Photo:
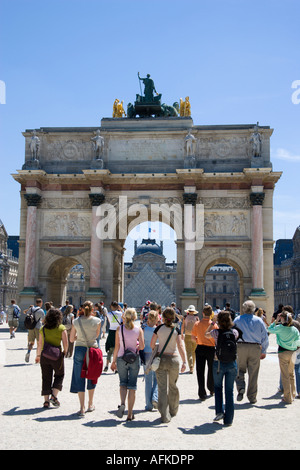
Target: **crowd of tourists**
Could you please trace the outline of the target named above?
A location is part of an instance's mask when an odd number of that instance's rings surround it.
[[[276,334],[280,372],[279,386],[284,404],[291,404],[295,398],[300,398],[300,323],[291,306],[280,305],[269,323],[264,310],[258,307],[250,300],[244,301],[241,314],[236,314],[227,303],[223,310],[205,304],[200,313],[192,304],[182,313],[174,303],[164,309],[155,302],[147,301],[138,318],[136,309],[113,300],[108,310],[102,301],[94,305],[88,300],[77,310],[68,302],[62,307],[55,308],[51,302],[44,303],[38,298],[35,306],[31,306],[26,310],[24,324],[28,331],[28,346],[24,361],[29,362],[35,341],[37,345],[35,360],[41,366],[43,408],[59,407],[58,393],[62,390],[65,373],[64,359],[73,357],[73,365],[70,392],[78,395],[79,403],[78,417],[95,410],[94,395],[99,378],[104,373],[114,373],[118,376],[120,401],[115,413],[118,418],[123,418],[127,405],[127,421],[134,421],[134,408],[140,368],[144,371],[145,409],[151,411],[158,409],[163,423],[167,423],[177,414],[179,406],[179,393],[178,380],[180,373],[196,371],[199,400],[203,401],[212,395],[215,399],[215,422],[222,422],[226,426],[231,426],[234,418],[234,385],[237,390],[236,401],[242,401],[245,394],[251,404],[256,403],[257,398],[260,361],[266,357],[270,334]],[[18,327],[21,310],[13,299],[7,311],[6,320],[9,326],[11,339],[15,338],[15,332]],[[100,341],[103,337],[105,341],[106,363],[104,364]],[[86,407],[86,391],[88,396]]]

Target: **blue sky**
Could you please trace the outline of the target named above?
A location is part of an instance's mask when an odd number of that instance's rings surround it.
[[[24,163],[24,138],[21,133],[24,129],[57,126],[98,126],[102,118],[111,116],[114,98],[120,98],[126,104],[132,101],[139,89],[137,71],[143,76],[149,72],[165,102],[172,103],[189,94],[194,124],[250,124],[258,122],[274,129],[271,144],[271,157],[274,171],[283,171],[283,175],[277,184],[274,197],[274,239],[291,238],[300,222],[299,197],[298,193],[300,161],[300,104],[292,103],[293,82],[300,79],[300,2],[296,0],[254,0],[250,2],[242,0],[151,0],[5,0],[0,0],[1,25],[0,32],[0,80],[5,83],[5,104],[0,104],[1,199],[0,216],[9,234],[19,234],[19,185],[10,177]]]

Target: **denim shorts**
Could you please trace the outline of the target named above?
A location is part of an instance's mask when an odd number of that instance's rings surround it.
[[[83,346],[75,346],[75,349],[73,363],[73,368],[71,384],[70,391],[72,393],[85,392],[86,380],[85,378],[81,378],[81,372],[87,348]],[[95,388],[97,384],[93,384],[91,380],[87,379],[87,391]]]
[[[136,390],[137,388],[137,379],[140,367],[139,356],[137,356],[136,360],[131,364],[126,363],[121,357],[117,357],[117,368],[119,376],[120,382],[120,386],[126,387],[128,389]]]

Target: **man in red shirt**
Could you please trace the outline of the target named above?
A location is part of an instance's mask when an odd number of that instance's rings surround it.
[[[211,318],[213,314],[212,306],[206,305],[203,309],[203,318],[195,324],[192,330],[192,341],[197,342],[196,355],[196,367],[198,386],[198,395],[200,400],[204,400],[208,397],[205,387],[205,370],[206,362],[208,367],[207,382],[207,388],[212,396],[214,392],[213,367],[213,363],[215,352],[215,339],[205,337],[205,333],[209,326],[212,322]],[[214,329],[218,327],[215,324]]]

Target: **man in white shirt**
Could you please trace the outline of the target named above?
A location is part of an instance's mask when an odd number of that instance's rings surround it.
[[[10,332],[10,339],[16,338],[15,337],[15,333],[19,325],[19,316],[21,312],[20,308],[16,303],[14,299],[11,300],[11,305],[9,306],[7,310],[6,323],[8,323]]]

